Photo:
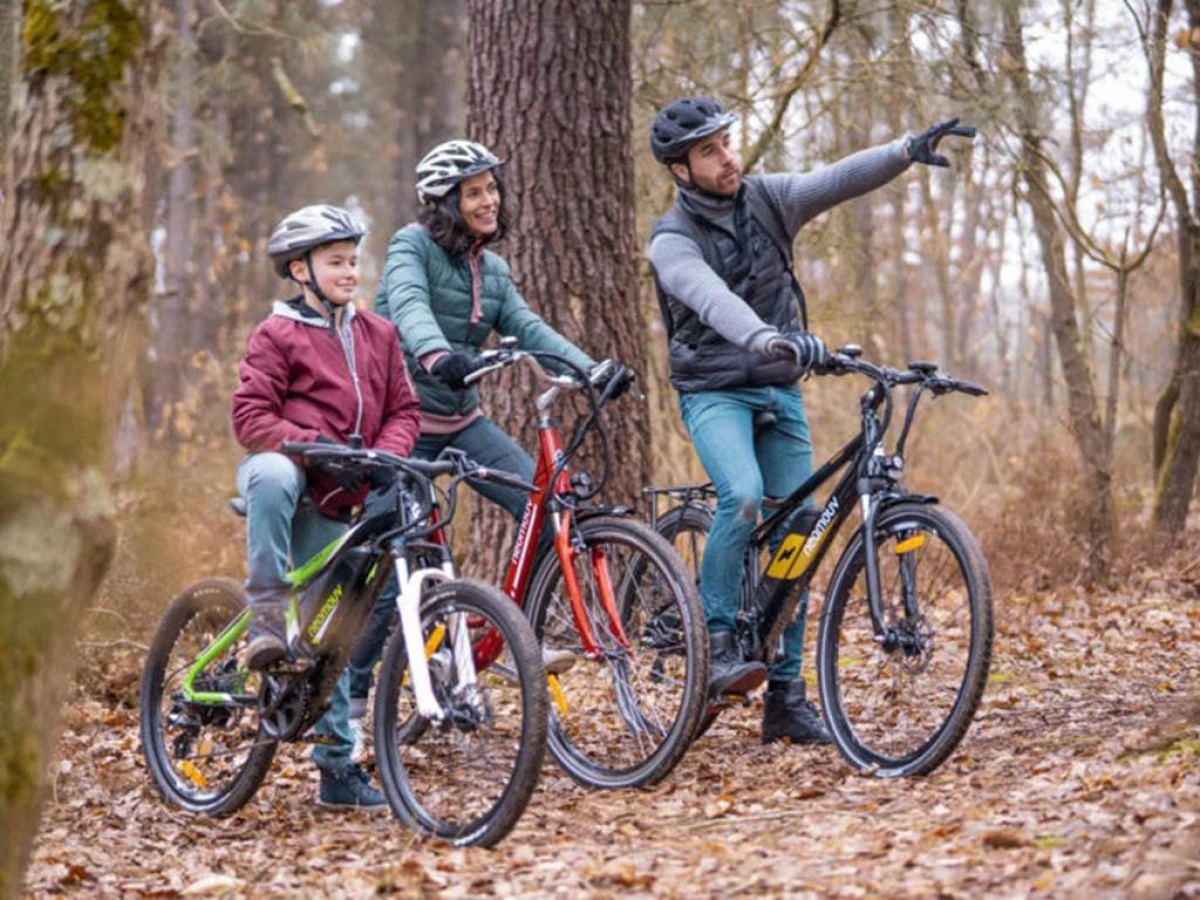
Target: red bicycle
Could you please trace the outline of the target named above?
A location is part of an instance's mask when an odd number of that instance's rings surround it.
[[[533,492],[524,510],[502,591],[523,608],[544,648],[551,701],[548,746],[561,767],[578,782],[590,787],[617,788],[651,785],[666,776],[685,753],[704,708],[708,671],[708,640],[705,620],[693,578],[669,542],[642,523],[629,519],[630,509],[591,503],[602,488],[610,468],[608,441],[600,412],[633,378],[632,371],[620,365],[595,374],[608,376],[603,390],[597,390],[582,370],[552,353],[519,351],[508,341],[482,354],[469,382],[519,363],[530,364],[549,387],[537,397],[539,451]],[[585,391],[591,408],[565,446],[549,411],[564,391]],[[599,438],[602,472],[595,482],[582,473],[570,474],[567,465],[593,430]],[[498,635],[486,634],[476,644],[477,666],[488,665],[499,646]],[[539,537],[549,527],[554,541],[539,547]],[[538,360],[548,361],[566,374],[550,373]]]

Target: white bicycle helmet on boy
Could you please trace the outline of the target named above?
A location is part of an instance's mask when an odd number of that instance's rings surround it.
[[[326,204],[316,204],[303,207],[287,215],[273,230],[268,241],[267,251],[276,272],[281,278],[291,278],[289,264],[295,260],[304,259],[308,253],[320,246],[337,241],[352,240],[358,244],[367,230],[354,215],[345,209]]]
[[[436,146],[423,157],[416,167],[416,190],[421,203],[427,203],[444,196],[463,180],[497,167],[503,162],[483,145],[467,140],[451,140]]]

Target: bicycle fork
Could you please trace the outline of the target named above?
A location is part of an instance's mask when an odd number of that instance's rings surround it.
[[[582,642],[585,656],[593,660],[603,658],[604,653],[598,644],[588,614],[574,564],[575,559],[580,551],[571,542],[571,513],[563,513],[555,538],[555,548],[558,553],[565,586],[576,626]],[[591,578],[598,595],[598,599],[608,621],[608,628],[612,637],[623,650],[628,651],[631,645],[623,627],[616,605],[615,595],[608,565],[608,557],[602,546],[586,547],[589,558]]]
[[[408,663],[408,672],[414,693],[418,712],[422,717],[440,723],[447,715],[433,691],[428,659],[445,637],[434,637],[427,646],[421,630],[421,601],[426,582],[438,582],[452,579],[454,575],[452,563],[446,561],[441,568],[426,568],[410,573],[407,560],[401,555],[395,558],[395,566],[398,583],[401,587],[397,599],[399,617]],[[473,685],[477,682],[468,626],[465,612],[451,615],[448,627],[457,675],[457,684],[461,687]]]

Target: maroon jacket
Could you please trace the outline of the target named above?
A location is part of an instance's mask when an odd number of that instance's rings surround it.
[[[361,434],[365,447],[381,449],[403,456],[409,454],[419,435],[419,402],[407,372],[395,327],[385,318],[347,305],[338,334],[331,332],[326,320],[311,312],[301,301],[275,302],[271,315],[251,332],[246,353],[239,366],[239,386],[232,398],[232,426],[237,439],[249,452],[278,451],[284,441],[313,442],[321,435],[344,444],[353,433]],[[352,493],[339,488],[320,473],[313,473],[312,493],[324,513],[334,515],[363,501],[367,487]]]

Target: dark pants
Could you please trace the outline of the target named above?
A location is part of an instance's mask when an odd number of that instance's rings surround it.
[[[413,449],[412,456],[432,460],[447,446],[462,450],[472,460],[484,466],[512,473],[527,481],[532,481],[535,473],[535,462],[511,437],[488,418],[482,417],[456,433],[443,435],[423,434]],[[394,572],[372,612],[369,624],[350,660],[350,708],[352,717],[364,714],[374,666],[380,657],[396,612],[397,583]],[[487,499],[505,509],[519,521],[522,517],[529,494],[519,489],[468,481],[472,488]],[[368,501],[369,509],[377,503],[395,504],[394,498],[387,495],[373,495]],[[544,530],[542,536],[545,541],[549,532]]]

